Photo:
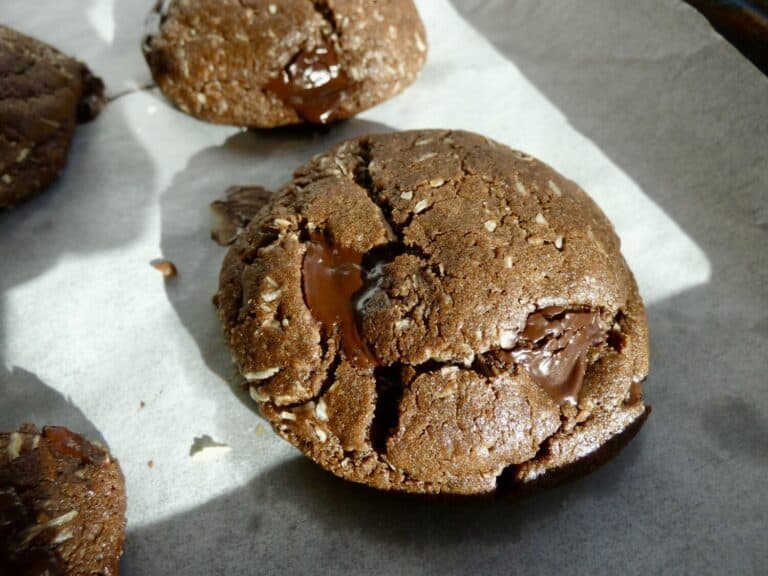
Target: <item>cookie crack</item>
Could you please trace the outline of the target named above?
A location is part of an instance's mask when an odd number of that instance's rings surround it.
[[[518,479],[518,474],[521,468],[527,464],[546,457],[549,453],[551,444],[551,440],[562,428],[562,422],[556,431],[541,442],[535,455],[524,462],[506,464],[496,476],[496,486],[495,490],[497,494],[504,495],[513,493],[519,490],[524,483]]]
[[[454,131],[449,131],[443,141],[447,143],[457,156],[459,160],[462,174],[462,182],[468,177],[472,175],[472,174],[467,167],[465,149],[456,143],[454,139],[453,140]]]
[[[592,414],[568,430],[564,429],[565,421],[561,418],[560,424],[557,429],[540,443],[538,450],[532,458],[520,463],[507,465],[496,477],[497,481],[496,490],[498,494],[507,494],[526,490],[526,485],[536,485],[543,478],[552,481],[551,476],[561,474],[570,467],[579,466],[581,462],[589,460],[607,449],[613,444],[628,430],[644,420],[643,415],[637,418],[623,430],[618,432],[609,438],[607,442],[599,446],[593,451],[572,462],[544,470],[542,474],[529,479],[522,479],[518,477],[520,470],[525,466],[533,462],[544,460],[552,454],[553,442],[558,435],[573,436],[580,434],[582,430],[593,423],[596,418],[596,414]],[[643,414],[647,414],[651,411],[647,406]]]
[[[312,6],[315,12],[323,18],[328,24],[331,31],[331,35],[337,38],[340,38],[342,34],[337,25],[334,12],[327,0],[311,0]]]
[[[399,244],[405,246],[404,233],[404,227],[398,224],[395,220],[392,215],[393,206],[389,202],[382,199],[380,190],[374,181],[371,172],[371,165],[373,161],[372,145],[368,138],[361,140],[358,156],[361,162],[352,172],[353,179],[356,184],[365,191],[372,203],[378,207],[386,223],[396,237]]]
[[[374,411],[369,430],[369,440],[372,448],[381,458],[387,454],[387,441],[399,424],[399,417],[400,405],[408,383],[404,381],[403,364],[394,364],[390,366],[380,366],[373,370],[376,383],[376,395]]]

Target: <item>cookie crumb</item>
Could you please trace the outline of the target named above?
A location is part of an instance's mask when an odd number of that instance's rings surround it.
[[[147,463],[148,468],[152,469],[153,467],[154,469],[154,462],[153,460],[149,460]]]
[[[204,435],[199,437],[195,437],[189,453],[190,457],[197,459],[201,459],[219,454],[230,452],[231,448],[228,444],[216,442],[210,435]]]
[[[143,400],[139,402],[141,403],[140,404],[139,408],[141,409],[145,408],[146,404]]]
[[[168,260],[158,259],[150,262],[151,266],[162,273],[163,276],[167,279],[175,278],[178,274],[177,268],[174,263]]]

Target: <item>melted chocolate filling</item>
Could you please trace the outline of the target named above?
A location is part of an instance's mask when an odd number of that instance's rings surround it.
[[[341,347],[346,357],[357,367],[365,369],[373,369],[378,363],[360,334],[355,310],[355,294],[363,287],[364,270],[362,266],[363,255],[351,249],[336,246],[329,242],[325,235],[319,232],[311,233],[303,265],[303,288],[306,301],[313,315],[322,325],[327,337],[337,329],[340,333]]]
[[[350,79],[343,70],[333,47],[327,44],[322,44],[311,50],[302,50],[280,74],[267,83],[266,88],[276,94],[289,106],[295,110],[306,121],[315,124],[328,124],[336,118],[344,91],[350,86]]]
[[[511,351],[499,355],[508,363],[514,362],[524,367],[535,381],[560,405],[568,403],[577,404],[587,367],[589,349],[605,340],[606,335],[598,323],[598,315],[593,311],[568,311],[561,307],[549,307],[530,315],[517,347]]]

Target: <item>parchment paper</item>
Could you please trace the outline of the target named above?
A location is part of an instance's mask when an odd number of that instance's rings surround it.
[[[678,0],[419,1],[430,41],[429,61],[419,81],[402,95],[326,133],[253,133],[201,123],[173,109],[153,87],[139,48],[143,19],[154,0],[1,0],[0,21],[41,38],[88,62],[106,81],[113,100],[98,120],[79,129],[65,174],[39,198],[0,217],[0,425],[5,431],[24,421],[63,424],[107,442],[125,471],[129,498],[128,533],[123,563],[124,574],[292,574],[639,573],[760,574],[768,561],[766,474],[768,470],[768,265],[768,81],[697,14]],[[234,386],[234,372],[210,303],[224,251],[208,239],[208,204],[232,184],[280,185],[300,163],[339,140],[369,132],[428,127],[462,128],[479,132],[540,157],[588,190],[614,222],[649,309],[653,356],[647,396],[655,411],[639,438],[612,463],[582,481],[523,501],[435,502],[377,493],[332,479],[275,436]],[[174,261],[181,275],[168,284],[148,263],[159,256]],[[205,435],[232,448],[189,456],[194,439]]]

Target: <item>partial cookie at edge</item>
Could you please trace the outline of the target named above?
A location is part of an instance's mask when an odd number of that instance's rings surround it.
[[[103,84],[85,65],[65,55],[48,45],[0,25],[0,208],[16,205],[46,188],[64,168],[76,124],[92,120],[104,105]]]
[[[30,425],[24,425],[17,432],[0,434],[0,566],[3,573],[15,574],[34,569],[41,574],[46,568],[50,574],[118,574],[120,557],[124,540],[126,501],[123,475],[118,464],[105,449],[64,428],[47,426],[41,431]]]

